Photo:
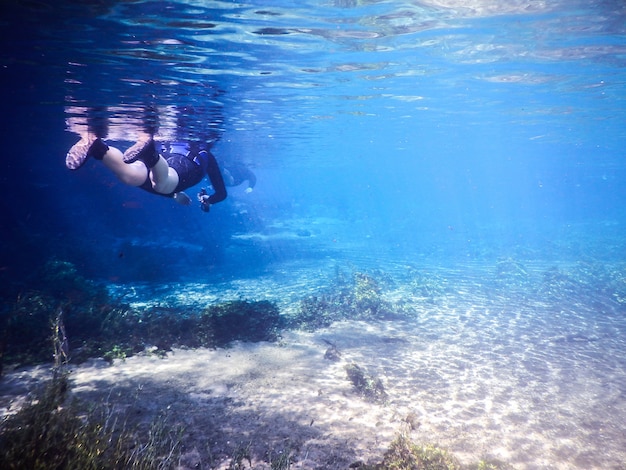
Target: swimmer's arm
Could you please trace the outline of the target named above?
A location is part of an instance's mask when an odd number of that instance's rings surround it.
[[[220,170],[216,160],[213,156],[209,153],[207,172],[210,181],[213,188],[214,192],[210,197],[208,201],[211,204],[215,204],[222,201],[227,197],[227,193],[225,188],[225,184]]]

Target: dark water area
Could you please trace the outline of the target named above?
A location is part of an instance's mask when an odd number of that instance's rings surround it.
[[[50,256],[71,260],[90,278],[138,280],[176,279],[189,273],[248,275],[284,259],[346,254],[360,258],[371,252],[401,259],[417,257],[441,265],[450,260],[492,260],[509,256],[535,260],[574,260],[587,256],[617,262],[624,251],[623,74],[623,10],[616,4],[527,4],[415,5],[411,8],[377,3],[233,4],[226,2],[113,2],[77,3],[9,2],[3,9],[2,87],[4,96],[3,272],[18,280]],[[123,185],[93,161],[74,174],[63,168],[64,154],[77,138],[88,109],[99,109],[110,118],[109,138],[123,149],[133,142],[147,106],[156,108],[163,138],[217,141],[214,151],[221,162],[240,160],[259,174],[259,188],[249,195],[234,187],[230,198],[206,216]],[[270,239],[245,238],[256,233]]]
[[[615,2],[469,2],[421,2],[200,2],[8,2],[3,5],[0,68],[4,109],[0,273],[9,298],[42,282],[37,273],[51,260],[69,261],[84,278],[106,282],[225,282],[271,275],[290,263],[336,262],[367,270],[386,264],[446,268],[487,264],[495,271],[502,260],[555,268],[585,263],[621,273],[626,245],[624,234],[626,190],[624,107],[624,7]],[[156,141],[208,142],[223,169],[242,163],[256,173],[257,185],[248,193],[245,184],[229,188],[229,197],[206,214],[123,184],[94,159],[75,172],[64,168],[64,157],[94,116],[108,119],[108,143],[125,151],[151,122],[158,125]],[[188,191],[193,198],[206,181]]]

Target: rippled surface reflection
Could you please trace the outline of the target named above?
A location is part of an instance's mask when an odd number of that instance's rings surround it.
[[[161,131],[168,136],[177,132],[177,117],[185,116],[184,136],[198,136],[223,132],[224,109],[233,129],[247,130],[313,120],[343,112],[363,112],[394,119],[424,111],[454,113],[456,109],[475,109],[504,99],[502,85],[526,85],[541,93],[586,91],[595,86],[605,98],[623,101],[615,74],[624,64],[625,44],[618,38],[624,31],[625,8],[617,2],[471,1],[444,0],[414,1],[337,0],[296,2],[251,2],[201,1],[171,2],[144,1],[49,5],[31,2],[21,6],[36,29],[32,50],[45,49],[51,59],[51,76],[64,78],[69,131],[81,131],[87,107],[110,107],[111,131],[114,138],[130,138],[147,105],[161,111]],[[602,78],[571,68],[581,61],[606,71]],[[485,86],[481,101],[464,85]],[[366,110],[355,109],[353,100],[372,100]],[[562,113],[562,109],[536,109],[525,113]]]
[[[488,111],[495,123],[503,117],[512,123],[522,119],[539,127],[530,137],[547,138],[541,132],[546,117],[577,113],[583,118],[618,119],[623,103],[621,72],[625,64],[626,45],[623,40],[626,10],[621,2],[450,0],[399,1],[358,0],[258,1],[237,2],[196,0],[192,1],[62,2],[55,4],[22,1],[11,9],[26,22],[22,37],[13,39],[22,46],[20,56],[11,51],[3,53],[5,65],[32,61],[44,66],[51,81],[63,83],[69,132],[84,132],[87,108],[109,108],[111,139],[133,140],[147,106],[159,112],[163,137],[214,139],[227,130],[302,139],[318,133],[317,122],[335,119],[342,126],[341,116],[371,116],[405,127],[408,119],[438,119],[444,127],[449,116],[463,116],[463,122],[477,122]],[[557,142],[563,135],[546,136]]]

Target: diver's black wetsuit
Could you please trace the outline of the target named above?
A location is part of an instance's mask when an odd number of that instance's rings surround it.
[[[227,186],[237,186],[241,185],[244,181],[248,181],[248,185],[250,188],[254,188],[256,184],[257,179],[255,174],[249,169],[241,164],[237,163],[232,165],[225,165],[226,183]]]
[[[190,155],[186,156],[178,153],[171,153],[166,158],[168,165],[176,171],[179,177],[179,183],[172,192],[167,194],[159,193],[153,189],[149,176],[146,181],[139,187],[151,193],[168,197],[172,197],[175,193],[183,191],[200,183],[206,174],[208,176],[214,191],[208,200],[208,204],[213,204],[223,201],[227,195],[223,178],[216,160],[214,156],[207,151],[202,151],[194,156]]]

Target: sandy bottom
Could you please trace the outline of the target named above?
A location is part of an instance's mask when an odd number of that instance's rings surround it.
[[[132,424],[150,424],[157,416],[165,416],[172,429],[182,424],[182,455],[178,469],[228,468],[231,456],[239,449],[250,446],[254,469],[270,468],[269,461],[289,452],[294,469],[347,469],[353,462],[379,463],[387,447],[399,432],[407,432],[414,441],[445,446],[465,465],[486,457],[503,461],[517,469],[626,469],[626,317],[623,312],[601,305],[558,308],[551,304],[480,298],[470,293],[458,292],[454,300],[430,306],[423,304],[412,319],[374,322],[342,321],[316,333],[286,332],[279,343],[235,344],[227,350],[174,350],[163,359],[146,353],[109,365],[99,359],[73,368],[73,395],[92,403],[109,403],[111,409],[126,411]],[[33,386],[48,374],[45,367],[10,372],[0,384],[0,404],[4,415],[16,409]],[[385,403],[371,403],[357,393],[348,378],[345,366],[353,362],[381,379],[389,397]],[[328,342],[334,343],[342,354],[339,362],[325,359]]]

